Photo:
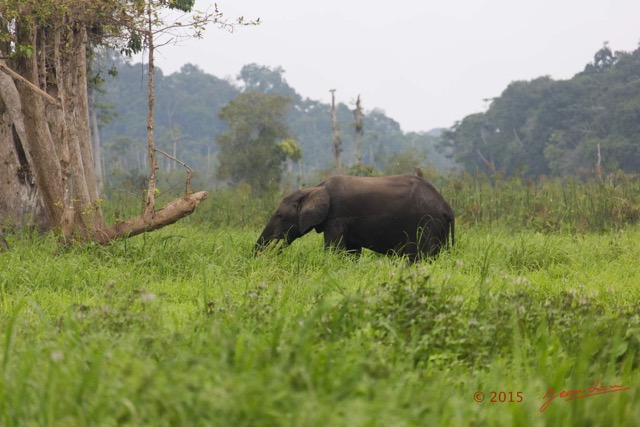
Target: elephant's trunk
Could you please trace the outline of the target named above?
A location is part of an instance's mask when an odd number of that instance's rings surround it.
[[[280,227],[277,223],[274,227],[273,219],[267,225],[258,239],[254,247],[254,255],[255,255],[269,249],[276,248],[280,251],[294,240],[301,235],[297,227],[291,226],[287,232],[282,232]]]
[[[263,232],[263,233],[258,239],[254,246],[253,254],[255,256],[270,248],[277,246],[281,239]]]
[[[253,253],[254,256],[263,251],[267,246],[269,242],[264,236],[264,234],[260,236],[255,244],[254,248]]]

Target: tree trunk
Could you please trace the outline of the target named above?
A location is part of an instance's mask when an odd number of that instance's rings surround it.
[[[150,171],[147,193],[143,213],[143,217],[148,223],[152,222],[155,212],[155,198],[156,180],[158,167],[155,149],[154,134],[154,109],[155,105],[154,88],[155,67],[154,58],[153,27],[153,15],[151,5],[151,1],[148,4],[148,32],[147,36],[148,50],[148,109],[147,132],[147,144],[149,164],[149,173]]]
[[[63,160],[68,165],[68,154],[65,159],[61,159],[55,147],[47,121],[41,118],[48,117],[45,107],[43,98],[30,87],[23,83],[18,83],[17,87],[22,105],[27,107],[21,109],[24,114],[23,118],[26,131],[26,138],[22,141],[26,152],[30,158],[36,185],[40,192],[47,215],[52,226],[58,226],[61,222],[63,210],[61,204],[63,200],[62,169]],[[33,78],[37,78],[37,71],[34,67],[32,62],[27,62],[27,68],[24,73]]]
[[[48,229],[49,224],[35,184],[35,180],[28,164],[25,153],[14,125],[7,114],[0,114],[0,226],[5,226],[13,228],[34,227],[40,230]]]
[[[76,233],[79,229],[84,237],[89,237],[87,233],[105,226],[102,212],[98,207],[98,193],[96,176],[93,164],[93,157],[89,124],[88,93],[86,74],[87,67],[86,55],[75,55],[59,66],[65,73],[58,78],[59,95],[63,103],[63,125],[66,130],[61,133],[66,136],[66,140],[61,141],[62,145],[67,147],[70,157],[70,166],[69,186],[73,199],[71,205],[75,211],[74,224],[71,231]],[[75,44],[72,51],[79,52],[86,52],[86,37],[83,30],[79,35],[75,31],[72,39]]]
[[[332,123],[333,145],[333,150],[336,166],[336,170],[338,174],[342,173],[341,153],[342,151],[340,134],[339,133],[339,127],[337,117],[335,102],[335,89],[330,90],[332,97],[331,109],[332,117]]]
[[[104,219],[98,205],[98,194],[90,143],[86,75],[86,36],[83,28],[53,28],[53,35],[41,30],[31,36],[51,48],[33,54],[33,59],[20,62],[22,74],[30,83],[19,82],[18,89],[22,102],[26,130],[28,151],[33,159],[37,186],[42,192],[43,203],[52,225],[61,229],[63,241],[68,241],[75,235],[83,240],[88,239],[92,230],[104,227]],[[52,52],[47,58],[56,70],[54,84],[48,79],[42,80],[47,61],[43,56],[48,52]],[[34,87],[47,91],[58,103],[44,103],[45,98]]]
[[[95,95],[92,91],[90,94],[90,123],[92,146],[93,156],[98,194],[102,193],[104,189],[104,166],[102,154],[102,149],[99,128],[97,110],[95,104]]]
[[[48,228],[49,223],[36,184],[35,178],[30,165],[30,155],[25,149],[24,142],[28,139],[23,118],[20,97],[12,77],[6,73],[6,65],[0,60],[1,67],[0,72],[0,226],[10,226],[20,228],[27,226],[34,226],[42,230]]]
[[[596,160],[595,169],[595,173],[596,179],[600,182],[602,182],[603,178],[603,169],[601,163],[601,152],[600,143],[598,143],[597,146]]]
[[[356,102],[356,107],[353,112],[354,116],[354,126],[355,130],[354,141],[354,158],[355,156],[357,174],[360,175],[362,171],[362,158],[361,141],[363,133],[363,116],[361,104],[360,95],[358,95]]]

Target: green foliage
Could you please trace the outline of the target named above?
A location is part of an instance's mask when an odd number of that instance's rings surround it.
[[[613,52],[606,45],[594,55],[594,60],[570,80],[558,81],[546,77],[511,83],[499,97],[494,98],[486,112],[465,117],[446,133],[444,145],[453,150],[453,156],[468,172],[484,171],[493,174],[499,171],[507,175],[523,175],[529,177],[552,174],[561,175],[594,176],[598,144],[601,149],[601,167],[610,172],[620,169],[626,172],[636,172],[640,167],[640,157],[636,142],[640,137],[638,115],[640,100],[640,84],[636,77],[640,68],[640,48],[633,52]]]
[[[127,39],[123,47],[119,48],[121,53],[128,57],[132,57],[133,55],[141,52],[144,46],[144,35],[139,31],[133,30],[128,30],[129,32]]]
[[[43,38],[53,36],[54,30],[60,38],[66,30],[72,28],[76,31],[85,29],[92,48],[103,46],[112,47],[129,56],[142,50],[145,44],[144,33],[149,10],[156,16],[163,8],[176,9],[186,13],[191,12],[196,0],[166,0],[152,1],[136,0],[132,1],[104,0],[97,2],[88,2],[83,0],[41,1],[4,0],[0,5],[0,14],[3,24],[0,28],[0,41],[3,53],[17,60],[30,58],[33,52],[30,30],[44,32]],[[63,44],[59,49],[66,54],[77,54],[72,50],[64,50],[70,47]],[[162,23],[157,19],[152,23],[157,29],[162,27]],[[218,13],[216,22],[221,18]]]
[[[284,77],[285,70],[280,67],[271,68],[253,63],[244,66],[239,74],[238,79],[245,83],[245,91],[254,91],[264,93],[270,93],[279,94],[290,98],[292,101],[299,102],[301,98],[292,87],[289,86]]]
[[[627,225],[637,223],[640,219],[640,178],[636,175],[627,175],[620,173],[606,177],[603,183],[586,182],[568,178],[543,179],[539,182],[515,177],[505,178],[497,176],[492,180],[482,174],[474,176],[467,174],[432,180],[454,209],[458,221],[471,224],[498,224],[515,229],[524,227],[546,233],[565,231],[576,233],[591,231],[610,231],[624,229]]]
[[[288,97],[280,95],[251,91],[243,93],[221,109],[219,116],[228,124],[228,129],[215,139],[220,148],[219,158],[220,166],[218,173],[221,179],[229,179],[235,184],[244,182],[250,185],[256,194],[264,194],[269,188],[278,186],[283,170],[283,163],[286,159],[286,150],[280,145],[283,141],[289,139],[289,131],[284,120],[286,109],[291,101]],[[287,147],[292,144],[285,143]]]
[[[294,139],[289,138],[282,141],[282,142],[278,143],[278,147],[282,150],[286,157],[296,163],[299,162],[302,157],[302,151],[301,149]]]
[[[565,291],[550,295],[538,295],[528,290],[512,291],[498,291],[481,295],[476,303],[469,303],[452,286],[440,286],[432,284],[430,278],[414,275],[404,276],[380,289],[381,295],[379,302],[371,307],[371,312],[375,314],[371,323],[376,335],[391,345],[406,349],[412,354],[414,364],[433,364],[445,370],[460,365],[473,369],[490,366],[496,354],[506,358],[513,358],[513,352],[527,350],[514,347],[514,338],[530,341],[531,347],[536,348],[539,340],[544,341],[551,334],[558,334],[562,350],[569,353],[581,345],[580,340],[587,334],[610,334],[622,337],[622,341],[611,340],[608,347],[598,349],[597,356],[601,356],[600,364],[606,365],[613,354],[617,359],[629,351],[634,367],[639,365],[640,335],[625,335],[629,324],[639,324],[640,306],[619,307],[614,315],[605,315],[606,310],[597,300],[575,290]],[[583,327],[586,321],[588,328]]]
[[[190,12],[193,8],[195,4],[195,0],[169,0],[165,2],[168,6],[171,9],[175,9],[179,10],[183,12]]]

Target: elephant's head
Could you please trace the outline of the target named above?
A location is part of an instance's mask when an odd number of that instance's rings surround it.
[[[256,243],[254,252],[258,252],[266,248],[271,243],[275,241],[282,241],[287,245],[310,231],[317,226],[324,222],[329,212],[330,198],[328,193],[324,186],[320,185],[296,191],[284,198],[259,237]]]

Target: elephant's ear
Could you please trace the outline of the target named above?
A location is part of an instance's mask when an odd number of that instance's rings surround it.
[[[330,198],[327,190],[323,187],[313,187],[308,189],[308,193],[301,201],[299,209],[299,215],[298,219],[300,231],[304,234],[308,232],[313,227],[317,226],[325,220],[329,212]]]

